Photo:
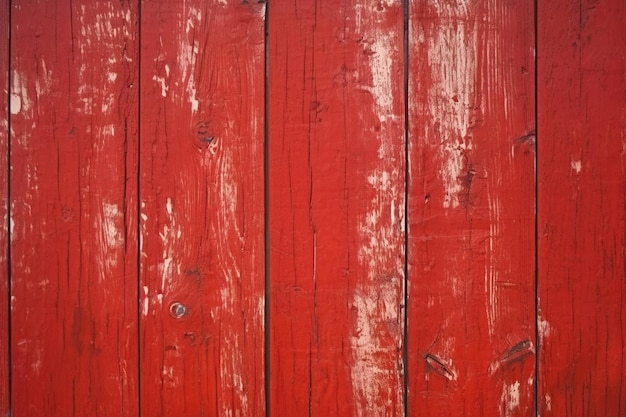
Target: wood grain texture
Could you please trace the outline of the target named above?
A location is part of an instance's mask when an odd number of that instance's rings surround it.
[[[8,214],[8,172],[9,110],[8,92],[9,68],[9,2],[1,2],[0,7],[0,144],[0,415],[7,415],[9,407],[9,306],[8,241],[9,237],[8,230],[9,219]]]
[[[263,324],[264,320],[264,170],[264,4],[253,1],[177,1],[163,0],[142,2],[140,190],[141,198],[141,410],[145,416],[261,416],[264,412]]]
[[[12,365],[12,415],[17,417],[58,416],[137,416],[137,247],[136,176],[137,82],[135,68],[137,49],[137,3],[77,0],[49,2],[12,1],[11,20],[11,131]]]
[[[534,106],[533,2],[413,0],[409,2],[409,155],[408,336],[409,416],[529,416],[534,414],[533,397],[535,360],[534,233]]]
[[[403,342],[405,169],[403,67],[403,8],[400,1],[379,2],[338,0],[296,2],[272,1],[269,14],[269,139],[270,385],[270,405],[272,417],[313,416],[400,416],[404,415],[402,353]]]
[[[625,262],[626,170],[626,42],[623,34],[626,23],[626,3],[620,0],[574,1],[538,2],[538,126],[539,288],[540,308],[538,321],[541,338],[539,408],[540,416],[626,416],[626,266]]]

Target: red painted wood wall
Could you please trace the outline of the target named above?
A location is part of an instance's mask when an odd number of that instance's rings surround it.
[[[626,4],[621,0],[404,0],[232,0],[0,0],[0,227],[0,415],[18,417],[116,416],[333,417],[493,416],[626,417]]]

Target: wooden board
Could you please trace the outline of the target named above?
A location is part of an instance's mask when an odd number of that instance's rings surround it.
[[[409,416],[529,416],[533,414],[535,332],[534,261],[534,106],[533,2],[489,0],[452,2],[441,0],[428,2],[413,0],[409,2],[409,153],[408,338]]]
[[[403,7],[400,1],[373,2],[369,1],[321,0],[297,2],[278,1],[270,3],[268,53],[269,93],[269,168],[270,400],[271,417],[316,416],[402,416],[404,412],[402,355],[404,324],[404,251],[405,171],[403,59]]]
[[[540,301],[538,322],[541,337],[539,409],[540,416],[611,416],[626,415],[626,297],[625,230],[626,205],[624,197],[626,188],[626,41],[624,35],[626,24],[626,4],[623,0],[571,1],[538,2],[538,110],[539,297]]]
[[[11,267],[12,415],[17,417],[58,416],[137,416],[137,213],[136,209],[137,59],[137,3],[82,0],[46,2],[14,0],[11,7],[11,185]]]
[[[0,7],[0,53],[0,191],[0,415],[7,415],[9,410],[9,319],[9,277],[8,270],[9,266],[8,245],[9,236],[8,231],[9,220],[8,211],[8,175],[9,107],[8,93],[9,79],[9,2],[1,2]]]
[[[141,412],[147,416],[261,416],[264,412],[264,360],[263,356],[264,224],[264,4],[238,0],[206,1],[144,1],[141,11],[141,139],[140,143],[141,289]]]

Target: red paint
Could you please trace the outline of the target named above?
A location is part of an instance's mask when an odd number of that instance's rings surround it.
[[[140,196],[141,200],[141,296],[141,411],[145,416],[260,416],[264,414],[263,305],[264,275],[264,177],[263,173],[264,101],[264,5],[256,2],[164,1],[145,1],[142,5]]]
[[[13,1],[11,9],[11,244],[12,416],[137,416],[136,227],[136,161],[137,81],[136,76],[137,4],[72,0],[41,3],[33,1]]]
[[[504,2],[497,0],[474,2],[409,2],[409,259],[408,325],[409,415],[414,416],[529,416],[533,414],[533,391],[535,362],[534,231],[534,130],[533,2]]]
[[[404,279],[404,193],[403,9],[401,2],[334,1],[278,2],[269,5],[269,180],[270,388],[270,409],[273,417],[312,416],[403,416],[402,360]]]
[[[0,2],[0,30],[11,34],[0,38],[0,86],[0,142],[0,303],[0,414],[18,417],[147,416],[317,417],[520,416],[614,416],[626,414],[625,212],[626,43],[626,5],[620,0],[537,2],[538,64],[536,80],[533,2],[489,0],[461,1],[339,0],[261,3],[254,0],[203,0],[55,1],[15,0]]]
[[[9,222],[7,210],[8,194],[8,143],[9,137],[8,122],[9,114],[8,103],[9,91],[8,87],[9,73],[8,51],[9,45],[9,7],[8,2],[2,2],[0,6],[0,33],[8,35],[0,40],[0,87],[0,129],[0,415],[7,415],[9,408],[9,334],[8,327],[9,319],[8,315],[9,309],[8,266],[8,232]]]
[[[543,416],[611,416],[626,415],[626,310],[624,306],[626,298],[625,229],[626,151],[626,78],[624,28],[626,24],[626,3],[620,0],[562,1],[539,2],[538,65],[538,113],[539,295],[539,323],[542,347],[540,358],[539,412]]]

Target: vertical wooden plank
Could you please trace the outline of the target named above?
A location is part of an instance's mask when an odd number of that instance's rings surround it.
[[[0,33],[5,34],[0,37],[0,415],[7,415],[9,410],[9,304],[8,299],[9,295],[8,256],[8,171],[9,110],[8,91],[9,57],[9,2],[1,2],[0,7]]]
[[[11,51],[11,157],[12,385],[12,415],[17,417],[56,416],[137,416],[137,277],[136,212],[137,46],[137,3],[124,1],[62,0],[52,2],[13,0],[12,4]]]
[[[626,3],[621,0],[571,1],[538,2],[538,128],[539,278],[540,316],[538,321],[541,340],[539,406],[540,416],[611,416],[626,415],[626,298],[625,229],[626,201],[626,42],[623,34],[626,23]]]
[[[256,1],[226,0],[147,1],[142,2],[140,189],[141,207],[141,410],[145,416],[261,416],[264,412],[264,298],[264,21],[265,5]]]
[[[321,0],[302,2],[272,2],[269,15],[269,147],[270,307],[271,415],[275,417],[310,416],[402,416],[404,411],[402,357],[403,338],[405,169],[403,59],[403,7],[401,1]]]
[[[489,0],[474,1],[412,0],[409,4],[409,291],[408,315],[409,410],[410,416],[529,416],[534,414],[533,395],[535,359],[534,232],[534,72],[533,2]]]

